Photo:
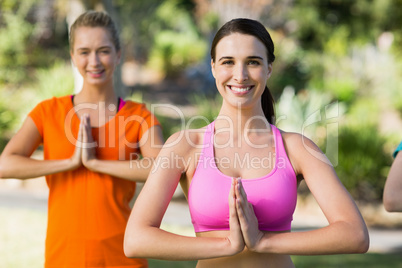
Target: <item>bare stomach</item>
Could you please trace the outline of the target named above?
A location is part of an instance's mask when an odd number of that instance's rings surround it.
[[[240,253],[233,256],[203,260],[199,260],[196,267],[198,268],[215,267],[224,268],[228,267],[233,268],[263,268],[267,267],[288,268],[293,268],[295,267],[289,255],[285,255],[266,253],[258,253],[250,251],[246,248]],[[206,232],[196,233],[197,237],[227,237],[227,231],[212,231],[210,232]]]

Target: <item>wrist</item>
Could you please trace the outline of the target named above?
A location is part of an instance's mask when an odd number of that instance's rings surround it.
[[[81,163],[80,159],[75,158],[77,157],[74,157],[67,159],[63,162],[67,162],[61,165],[68,168],[65,168],[65,171],[73,170],[79,167],[80,165],[81,167]]]
[[[244,250],[245,246],[244,242],[236,243],[232,241],[229,237],[226,237],[224,241],[224,250],[222,250],[222,253],[224,253],[224,257],[232,256],[242,252]]]
[[[92,158],[87,160],[83,163],[86,168],[90,170],[95,172],[98,171],[99,161],[99,160],[95,158]]]
[[[263,238],[266,237],[266,233],[260,231],[258,235],[255,243],[250,247],[248,247],[249,250],[253,252],[260,253],[265,253],[267,252],[265,247],[266,242],[268,242],[268,240]]]

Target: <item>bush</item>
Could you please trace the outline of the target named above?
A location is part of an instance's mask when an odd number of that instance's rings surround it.
[[[26,20],[26,17],[33,4],[32,0],[27,1],[12,1],[0,2],[0,11],[1,9],[0,19],[0,84],[9,83],[20,83],[27,75],[27,65],[28,67],[31,53],[29,53],[29,48],[32,43],[32,39],[34,30],[34,26]]]
[[[70,63],[66,63],[61,61],[56,63],[48,69],[38,69],[35,73],[36,81],[29,84],[28,83],[18,86],[4,88],[0,92],[0,148],[2,150],[15,131],[22,123],[25,119],[28,113],[34,108],[36,104],[43,100],[56,96],[61,96],[73,93],[74,83]]]
[[[377,201],[381,201],[387,172],[392,160],[390,155],[384,151],[384,147],[386,140],[378,131],[376,125],[369,125],[363,126],[361,125],[357,127],[346,126],[341,128],[339,132],[339,164],[335,169],[339,177],[345,186],[350,192],[355,199],[368,202]]]
[[[19,112],[24,118],[28,112],[34,108],[36,104],[43,100],[48,99],[54,96],[58,97],[74,93],[74,79],[70,62],[56,61],[51,67],[47,68],[37,69],[34,74],[35,80],[31,86],[27,85],[22,88],[17,90],[14,95],[13,98],[24,104],[19,111]]]
[[[197,63],[203,58],[207,50],[207,45],[206,40],[202,39],[189,13],[182,7],[178,5],[178,1],[172,0],[165,2],[159,6],[155,14],[155,20],[150,30],[150,34],[154,34],[154,43],[150,53],[148,65],[152,68],[165,73],[169,77],[175,77],[187,67]]]
[[[10,107],[10,103],[14,103],[9,101],[9,96],[4,96],[6,95],[4,91],[0,94],[1,95],[0,100],[0,152],[3,150],[8,141],[12,134],[12,130],[13,130],[16,122],[17,116],[16,112],[12,109],[14,107]]]

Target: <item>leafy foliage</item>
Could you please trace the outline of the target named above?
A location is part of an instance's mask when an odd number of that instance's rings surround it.
[[[36,70],[35,75],[36,80],[26,87],[15,92],[13,97],[20,100],[24,105],[19,111],[20,116],[25,117],[28,112],[38,103],[43,100],[50,98],[54,96],[56,97],[73,94],[74,82],[71,65],[62,61],[57,61],[50,67]]]
[[[386,141],[386,137],[378,131],[379,113],[379,104],[374,100],[370,98],[366,98],[358,101],[352,106],[346,119],[339,131],[338,141],[339,147],[338,164],[335,168],[338,175],[345,186],[356,199],[368,202],[373,200],[381,201],[385,179],[392,161],[390,153],[385,150]]]
[[[0,92],[0,151],[2,151],[7,143],[11,135],[16,123],[16,119],[17,117],[16,113],[13,109],[13,107],[9,104],[14,103],[9,101],[10,100],[10,96],[6,96],[9,95],[4,93],[6,92]]]
[[[156,10],[153,28],[155,35],[154,44],[150,54],[148,65],[160,71],[165,72],[167,76],[175,76],[183,71],[187,67],[200,61],[205,54],[207,46],[206,42],[201,37],[189,13],[178,5],[177,1],[166,1]]]
[[[380,201],[382,198],[382,194],[384,187],[387,172],[392,160],[390,155],[384,151],[384,146],[386,141],[384,137],[379,134],[376,126],[372,125],[368,125],[361,128],[345,127],[340,130],[339,135],[339,164],[336,169],[338,175],[345,186],[357,200],[371,202],[374,200]]]
[[[17,83],[24,79],[27,74],[25,66],[29,65],[29,50],[33,34],[34,26],[25,19],[32,6],[34,1],[33,0],[20,2],[18,1],[13,1],[4,1],[0,2],[1,13],[0,18],[0,85],[8,82],[13,83]]]

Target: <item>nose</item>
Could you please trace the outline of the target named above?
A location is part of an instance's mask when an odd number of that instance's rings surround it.
[[[248,71],[246,66],[242,64],[238,64],[235,69],[234,72],[234,79],[238,82],[242,82],[247,80],[248,78]]]
[[[98,54],[95,52],[93,52],[90,54],[89,61],[90,66],[98,66],[100,62]]]

